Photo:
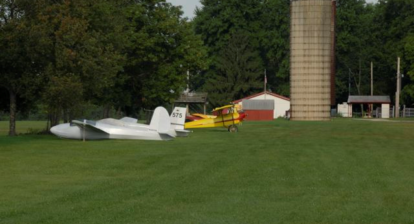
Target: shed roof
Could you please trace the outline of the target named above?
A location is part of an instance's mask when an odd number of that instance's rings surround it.
[[[388,96],[349,96],[348,99],[348,104],[390,104],[391,102],[390,97]]]
[[[233,101],[233,103],[238,103],[243,101],[244,100],[251,99],[258,96],[266,94],[265,93],[265,92],[262,92],[248,96],[244,98]],[[267,96],[268,95],[269,95],[285,100],[290,101],[290,98],[280,95],[267,91],[266,92]]]

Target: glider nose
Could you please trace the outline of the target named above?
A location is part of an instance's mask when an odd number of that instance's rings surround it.
[[[50,131],[52,134],[57,135],[57,126],[53,126],[50,130]]]
[[[50,130],[51,133],[59,137],[62,137],[62,129],[66,128],[65,127],[65,124],[61,124],[59,125],[53,126]]]

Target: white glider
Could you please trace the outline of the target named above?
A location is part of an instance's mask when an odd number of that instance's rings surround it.
[[[186,108],[174,108],[170,118],[166,109],[162,107],[157,107],[154,112],[151,121],[149,125],[141,124],[137,123],[137,119],[125,117],[119,120],[111,118],[104,119],[96,121],[86,120],[81,121],[79,120],[74,120],[70,123],[61,124],[51,128],[51,132],[59,137],[73,139],[82,139],[84,138],[88,140],[107,139],[128,139],[151,140],[170,140],[175,137],[180,136],[188,136],[189,131],[185,130],[184,129],[185,116]]]

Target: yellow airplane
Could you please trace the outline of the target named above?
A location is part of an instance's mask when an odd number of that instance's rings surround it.
[[[206,115],[200,116],[194,113],[193,116],[198,116],[204,118],[202,119],[193,121],[185,123],[184,127],[185,129],[202,128],[206,128],[223,127],[227,128],[229,132],[237,132],[238,130],[236,125],[243,121],[246,116],[245,112],[238,113],[234,105],[226,105],[226,106],[215,108],[212,112],[217,112],[217,116]]]

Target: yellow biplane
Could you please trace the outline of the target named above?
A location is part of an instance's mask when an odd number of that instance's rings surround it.
[[[186,122],[184,126],[186,130],[187,129],[200,128],[206,128],[223,127],[227,128],[229,132],[238,132],[237,124],[243,121],[246,116],[244,112],[239,113],[235,107],[235,105],[226,105],[226,106],[215,108],[212,112],[217,114],[216,116],[212,115],[203,115],[201,116],[197,114],[193,114],[193,116],[198,116],[203,119],[195,120],[190,122]]]

